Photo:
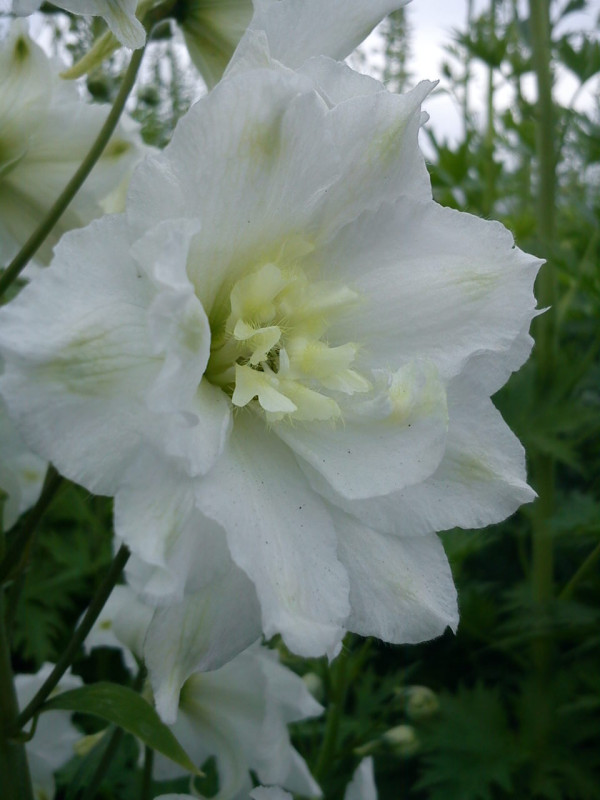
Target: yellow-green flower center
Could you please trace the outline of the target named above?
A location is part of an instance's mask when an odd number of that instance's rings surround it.
[[[310,282],[302,270],[296,267],[286,272],[273,263],[268,263],[234,283],[229,296],[230,313],[220,330],[214,330],[210,358],[206,374],[207,379],[229,393],[235,406],[244,407],[256,400],[270,422],[290,417],[301,421],[337,419],[342,414],[334,393],[350,394],[367,391],[370,383],[352,367],[358,348],[353,342],[331,347],[324,338],[335,317],[357,304],[358,294],[347,287],[324,281]]]

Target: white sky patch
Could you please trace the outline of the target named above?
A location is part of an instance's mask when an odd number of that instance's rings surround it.
[[[424,107],[430,115],[429,126],[440,140],[448,140],[454,144],[462,140],[463,135],[462,112],[451,81],[443,75],[443,63],[448,62],[456,67],[458,62],[444,49],[453,42],[453,31],[466,31],[468,0],[414,0],[406,8],[410,31],[410,56],[408,65],[415,84],[421,80],[440,80],[438,87],[425,102]],[[473,60],[472,65],[472,77],[469,89],[469,106],[480,125],[484,127],[488,69],[481,61]],[[554,30],[558,37],[568,31],[595,31],[598,37],[597,18],[600,14],[600,0],[591,0],[588,10],[568,15]],[[555,97],[561,104],[568,105],[579,85],[577,78],[565,68],[556,65]],[[374,74],[379,76],[383,61],[381,36],[376,30],[362,46],[370,56]],[[576,101],[575,107],[579,110],[589,110],[594,107],[600,88],[600,80],[597,76],[588,82]],[[506,108],[512,102],[513,90],[496,72],[496,108]],[[536,96],[534,75],[530,73],[523,78],[522,86],[524,97],[533,102]],[[474,0],[473,6],[475,17],[490,8],[489,0]],[[519,8],[522,18],[527,17],[528,2],[519,0]]]

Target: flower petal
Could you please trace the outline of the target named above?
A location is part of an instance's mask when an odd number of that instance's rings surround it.
[[[232,564],[229,572],[219,576],[198,591],[187,596],[179,603],[157,609],[148,630],[144,647],[144,655],[154,693],[157,711],[165,721],[171,723],[176,719],[180,688],[193,672],[213,670],[221,666],[247,647],[261,635],[260,612],[253,585],[242,571]]]
[[[348,624],[349,630],[364,635],[373,635],[390,643],[416,643],[440,636],[449,625],[454,631],[459,621],[455,590],[449,565],[441,543],[435,534],[419,537],[388,536],[370,529],[358,521],[338,511],[335,517],[338,531],[339,555],[349,573],[351,582],[350,594],[352,611]]]
[[[124,473],[136,455],[142,430],[153,428],[152,421],[141,400],[157,371],[157,361],[149,346],[144,311],[150,301],[150,288],[145,280],[140,280],[128,257],[128,239],[123,218],[106,217],[81,231],[75,231],[61,241],[57,258],[61,265],[43,272],[0,312],[3,319],[0,348],[7,358],[0,384],[8,407],[32,449],[53,461],[61,472],[95,492],[114,494]]]
[[[377,800],[377,791],[374,778],[374,770],[372,756],[362,760],[355,772],[350,783],[348,785],[344,796],[344,800]]]
[[[314,656],[328,653],[331,657],[339,651],[343,631],[342,627],[349,610],[347,598],[347,578],[337,559],[335,536],[325,504],[308,486],[288,449],[265,426],[263,420],[247,412],[241,412],[236,419],[228,446],[216,466],[203,480],[198,489],[198,504],[203,513],[219,522],[225,528],[232,557],[254,582],[261,603],[264,633],[268,637],[280,632],[292,651],[307,656]]]
[[[513,237],[504,227],[433,203],[423,204],[401,197],[396,203],[366,214],[353,225],[346,227],[318,256],[364,296],[364,304],[357,319],[341,320],[329,330],[334,342],[352,340],[364,345],[370,363],[386,368],[416,357],[433,360],[445,380],[457,375],[471,356],[482,351],[507,352],[535,314],[535,300],[532,289],[533,280],[541,261],[515,248]]]
[[[322,54],[338,60],[345,58],[371,31],[386,15],[406,4],[407,0],[371,0],[367,4],[361,0],[328,0],[327,4],[319,0],[254,0],[255,12],[248,29],[233,57],[231,68],[236,68],[236,60],[243,60],[243,68],[254,66],[248,59],[248,51],[252,52],[252,47],[247,47],[247,42],[253,39],[253,32],[265,32],[271,56],[286,66],[295,69],[310,57]]]
[[[371,398],[353,401],[344,417],[344,425],[336,428],[327,423],[313,422],[309,425],[278,423],[273,426],[274,432],[293,449],[316,491],[322,491],[315,470],[329,483],[335,494],[348,499],[379,497],[420,481],[435,471],[444,453],[447,425],[446,393],[434,367],[425,363],[412,362],[391,376],[382,373],[381,379],[385,382]],[[324,491],[330,499],[334,496]]]
[[[385,497],[342,503],[333,495],[329,498],[377,530],[404,536],[423,534],[455,527],[476,528],[503,520],[524,503],[531,502],[536,496],[526,482],[524,450],[480,386],[461,376],[451,383],[448,392],[450,422],[445,455],[438,468],[428,480]]]

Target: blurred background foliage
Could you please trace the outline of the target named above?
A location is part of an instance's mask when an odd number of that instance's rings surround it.
[[[537,290],[541,306],[553,306],[536,322],[538,343],[529,362],[494,399],[527,450],[530,479],[540,498],[504,523],[478,532],[449,531],[443,535],[459,591],[461,621],[458,633],[419,646],[393,647],[349,636],[343,655],[331,665],[300,660],[282,650],[283,660],[300,673],[327,709],[324,717],[296,727],[294,740],[322,783],[327,800],[340,800],[351,773],[362,756],[374,754],[380,800],[504,800],[508,798],[547,798],[551,800],[596,800],[600,795],[600,230],[600,99],[586,111],[576,110],[575,99],[600,70],[600,42],[594,30],[557,33],[561,21],[576,10],[591,9],[586,0],[552,0],[545,48],[535,19],[518,0],[491,0],[485,12],[475,15],[470,1],[468,23],[449,38],[444,72],[461,114],[463,136],[456,142],[445,141],[427,127],[424,132],[435,199],[442,204],[504,222],[514,233],[519,247],[548,259]],[[35,671],[46,660],[56,659],[93,591],[101,567],[111,560],[111,503],[70,485],[62,490],[42,524],[25,583],[14,590],[16,668]],[[202,92],[201,81],[166,25],[147,57],[130,109],[147,143],[163,147],[179,118]],[[412,32],[402,9],[380,27],[385,58],[379,74],[392,90],[404,90],[414,81],[407,66]],[[139,776],[134,745],[126,737],[96,796],[124,800],[134,796]],[[77,59],[101,31],[100,24],[48,13],[56,48]],[[532,74],[552,82],[560,64],[576,77],[579,87],[568,104],[529,101],[522,84]],[[86,78],[86,89],[96,102],[112,101],[126,60],[119,52]],[[101,650],[74,665],[86,680],[127,680],[117,654]],[[77,798],[77,781],[100,756],[97,748],[67,765],[59,782],[59,798]],[[473,71],[483,66],[488,77],[485,115],[476,115],[470,106]],[[511,105],[496,103],[499,83],[512,89]],[[531,8],[543,13],[546,3],[532,0]],[[186,789],[182,783],[159,788]]]

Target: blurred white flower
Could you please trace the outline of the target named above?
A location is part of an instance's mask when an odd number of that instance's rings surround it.
[[[319,796],[320,792],[305,763],[290,743],[287,724],[321,714],[323,708],[313,698],[301,678],[280,664],[276,652],[255,644],[219,669],[209,672],[195,672],[187,677],[180,691],[178,684],[174,712],[169,720],[174,734],[194,762],[200,767],[209,757],[215,757],[220,786],[217,800],[246,799],[251,785],[249,770],[253,770],[264,783],[281,785],[304,796]],[[113,592],[86,641],[87,650],[100,646],[124,648],[126,664],[132,665],[132,654],[143,657],[143,643],[153,612],[141,604],[128,587],[118,586]],[[174,778],[187,773],[172,761],[157,755],[155,762],[155,778],[159,780]]]
[[[526,359],[532,344],[527,331],[534,312],[533,281],[540,262],[515,248],[512,236],[500,225],[435,205],[417,137],[422,120],[420,105],[431,83],[400,96],[388,93],[381,84],[327,58],[311,58],[294,72],[275,59],[280,41],[254,28],[226,78],[179,123],[168,149],[140,165],[132,180],[126,216],[107,217],[62,240],[52,267],[0,313],[0,343],[7,365],[0,386],[30,445],[91,491],[115,496],[115,533],[136,555],[129,576],[138,590],[172,605],[157,610],[145,641],[145,656],[155,676],[158,709],[168,719],[176,691],[192,669],[218,667],[260,634],[281,633],[290,650],[305,656],[336,655],[346,630],[396,643],[426,640],[457,624],[456,596],[444,549],[434,532],[455,526],[476,527],[498,521],[535,496],[525,481],[524,452],[489,398]]]
[[[0,45],[0,265],[7,264],[34,230],[66,185],[87,153],[101,127],[108,112],[106,107],[85,103],[79,96],[77,87],[59,78],[60,65],[47,57],[41,48],[27,35],[25,22],[16,21]],[[35,256],[44,264],[50,260],[52,248],[64,231],[83,225],[102,213],[101,201],[118,187],[138,156],[133,135],[125,134],[121,126],[114,135],[86,182],[56,225],[51,235]]]
[[[33,739],[26,743],[26,751],[36,800],[51,800],[54,796],[55,790],[54,773],[75,755],[74,747],[81,735],[70,722],[71,712],[61,711],[51,711],[42,713],[38,718]],[[31,700],[53,669],[53,664],[45,663],[35,675],[23,674],[15,675],[15,685],[19,707],[22,708]],[[82,685],[81,679],[67,672],[56,687],[53,694],[77,688]]]
[[[55,0],[54,5],[75,14],[97,16],[103,17],[110,29],[121,43],[130,48],[135,49],[142,47],[147,37],[144,28],[134,14],[139,0]],[[41,7],[42,0],[13,0],[13,12],[18,15],[24,16],[32,13]]]
[[[344,796],[344,800],[377,800],[377,792],[374,778],[373,761],[371,757],[363,759],[353,775],[351,782],[348,785]],[[250,792],[250,797],[253,800],[292,800],[292,796],[286,792],[277,787],[259,787]],[[163,800],[167,800],[166,796]]]

